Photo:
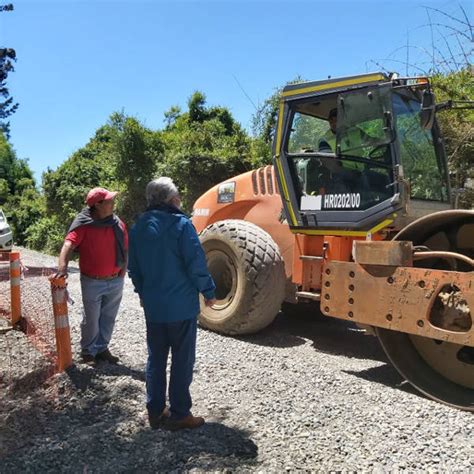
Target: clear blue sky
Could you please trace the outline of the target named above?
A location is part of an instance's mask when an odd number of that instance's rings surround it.
[[[407,30],[412,45],[428,47],[431,43],[424,4],[460,16],[458,1],[311,1],[306,2],[246,1],[100,1],[83,2],[64,0],[54,2],[11,0],[16,8],[13,12],[0,14],[0,45],[16,49],[18,60],[15,71],[8,78],[11,93],[21,106],[11,120],[11,141],[19,158],[27,158],[38,179],[47,167],[55,168],[91,138],[97,128],[105,123],[111,113],[122,109],[154,129],[163,128],[163,113],[174,104],[184,106],[194,89],[206,93],[209,104],[227,106],[242,125],[248,129],[255,104],[261,103],[279,86],[299,75],[309,80],[353,74],[380,69],[371,60],[378,60],[388,68],[405,73],[404,65],[381,60],[407,43]],[[413,47],[409,60],[427,61],[421,52]],[[407,52],[403,49],[391,55],[393,59],[404,60]],[[460,2],[472,18],[472,3]]]

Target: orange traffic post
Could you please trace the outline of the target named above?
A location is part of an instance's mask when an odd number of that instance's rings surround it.
[[[56,343],[58,357],[57,364],[57,369],[60,373],[72,365],[72,356],[70,332],[67,303],[68,299],[66,277],[50,278],[52,296]]]
[[[10,278],[11,300],[11,324],[16,325],[20,321],[21,317],[21,299],[20,286],[21,276],[20,257],[20,253],[11,251],[10,256]]]

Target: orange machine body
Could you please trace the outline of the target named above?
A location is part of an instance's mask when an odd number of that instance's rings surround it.
[[[321,287],[321,275],[323,266],[325,262],[334,260],[346,262],[351,261],[352,242],[363,237],[320,235],[306,235],[292,233],[284,217],[281,198],[278,188],[273,166],[269,166],[245,173],[215,186],[209,190],[196,201],[193,212],[193,223],[198,233],[214,222],[229,219],[241,219],[256,224],[270,235],[278,246],[284,262],[286,275],[294,285],[303,291],[318,291]],[[381,237],[371,236],[376,239]]]

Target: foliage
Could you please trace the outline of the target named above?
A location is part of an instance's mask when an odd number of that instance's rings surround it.
[[[13,62],[16,62],[16,53],[14,49],[10,48],[0,48],[0,95],[4,100],[0,104],[0,130],[4,133],[7,138],[9,138],[10,126],[9,122],[4,120],[17,111],[18,103],[15,103],[10,95],[7,85],[8,74],[14,71]],[[0,5],[0,12],[5,11],[13,11],[14,8],[12,4],[7,4],[5,5]]]
[[[430,6],[423,6],[427,15],[428,23],[417,28],[426,31],[426,42],[430,41],[430,44],[410,44],[408,31],[406,46],[398,47],[384,59],[368,61],[386,70],[380,62],[391,64],[405,65],[405,75],[432,75],[432,84],[438,103],[451,99],[456,100],[474,100],[474,88],[472,58],[473,24],[464,8],[458,4],[458,9],[452,13]],[[460,207],[474,208],[474,190],[466,187],[466,183],[472,178],[474,167],[473,157],[474,117],[472,110],[448,110],[437,113],[437,117],[445,140],[452,190],[462,192],[456,200]]]
[[[44,208],[40,199],[40,195],[36,189],[32,171],[29,167],[27,160],[18,159],[15,152],[2,133],[0,133],[0,203],[8,217],[9,223],[13,231],[14,241],[18,244],[22,245],[25,241],[27,228],[41,216]]]
[[[43,185],[46,201],[46,213],[49,218],[53,215],[58,217],[58,221],[64,233],[76,214],[84,205],[85,197],[90,189],[97,186],[114,187],[114,173],[111,150],[113,137],[116,131],[114,125],[108,124],[99,128],[92,139],[83,147],[74,153],[54,171],[49,169],[43,174]]]
[[[6,139],[4,135],[0,132],[0,205],[5,203],[9,195],[12,195],[20,193],[24,190],[35,186],[33,174],[26,160],[17,159],[16,154],[10,144]]]
[[[51,215],[53,216],[43,217],[28,227],[25,240],[27,245],[32,249],[44,251],[51,254],[57,254],[64,240],[64,223],[60,221],[58,215]]]
[[[259,154],[262,156],[264,164],[270,164],[272,160],[272,144],[274,132],[277,124],[276,122],[278,114],[278,110],[280,101],[280,96],[283,89],[283,86],[275,89],[272,95],[265,100],[257,109],[252,118],[252,127],[251,125],[252,134],[259,143]],[[303,82],[302,76],[298,76],[292,80],[287,82],[286,85],[295,84]]]
[[[134,118],[125,118],[119,131],[115,134],[113,144],[113,152],[116,160],[115,175],[120,187],[120,192],[117,210],[123,221],[131,223],[139,213],[143,212],[146,206],[144,189],[147,183],[154,178],[157,167],[163,156],[163,145],[160,133],[149,130],[142,125]]]
[[[464,188],[468,179],[474,178],[474,110],[459,109],[440,111],[437,116],[442,131],[444,135],[452,186],[455,193]],[[438,103],[450,99],[463,101],[468,100],[474,100],[474,82],[470,68],[466,68],[460,71],[446,75],[438,74],[433,77],[433,85]],[[459,206],[467,208],[474,208],[474,190],[466,189],[459,197]]]
[[[159,166],[158,170],[161,174],[170,176],[179,187],[185,209],[190,210],[194,202],[201,194],[214,185],[230,177],[252,169],[253,165],[250,141],[246,133],[234,119],[228,109],[219,106],[207,107],[204,93],[196,92],[188,100],[188,110],[184,113],[173,107],[165,116],[172,117],[162,135],[165,148],[164,160]]]
[[[153,177],[163,149],[159,132],[154,132],[146,128],[135,119],[120,113],[113,113],[105,125],[101,126],[87,144],[75,152],[55,170],[48,169],[43,175],[44,203],[44,216],[27,230],[27,243],[35,248],[43,248],[53,253],[59,250],[69,225],[79,210],[85,206],[85,197],[90,189],[97,186],[120,191],[117,201],[117,212],[129,226],[136,214],[144,210],[144,186]]]
[[[8,218],[9,223],[13,230],[13,234],[14,240],[17,245],[23,245],[27,242],[29,229],[44,217],[45,210],[44,197],[40,195],[38,191],[33,187],[29,187],[22,190],[21,193],[11,196],[4,207],[4,210]],[[47,236],[43,234],[43,242]]]

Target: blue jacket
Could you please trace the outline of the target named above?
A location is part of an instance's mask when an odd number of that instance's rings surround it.
[[[199,291],[207,300],[215,297],[215,285],[208,271],[205,255],[196,232],[190,220],[179,209],[169,206],[162,206],[147,211],[141,215],[129,233],[129,257],[128,270],[136,291],[142,300],[147,321],[162,323],[179,321],[194,318],[199,314]]]

